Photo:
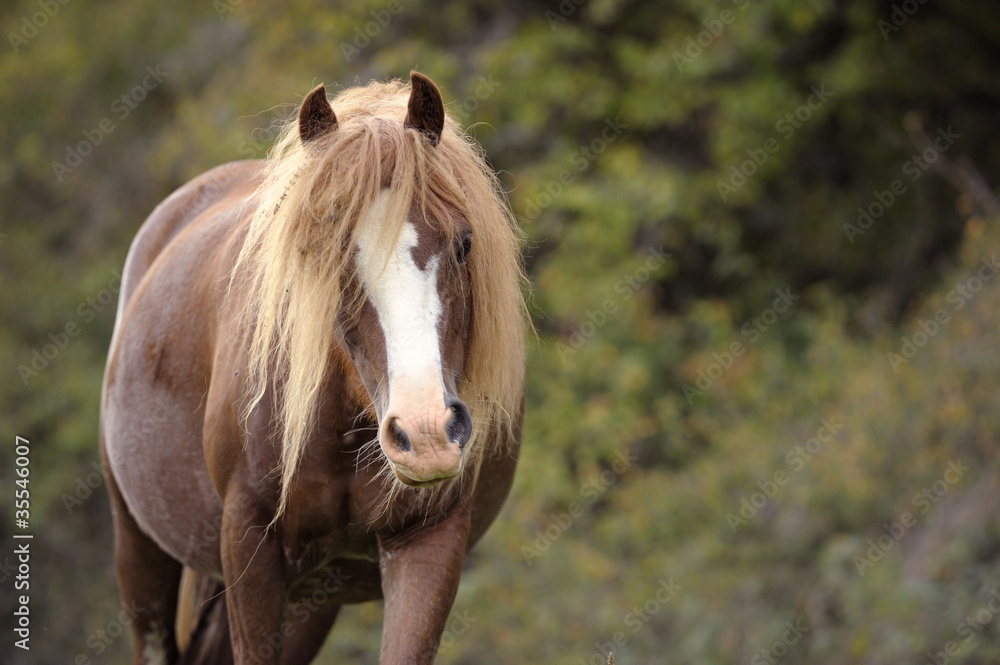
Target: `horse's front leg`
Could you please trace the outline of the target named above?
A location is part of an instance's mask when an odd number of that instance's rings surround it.
[[[459,506],[438,523],[414,528],[398,534],[379,536],[381,580],[385,603],[380,665],[413,665],[433,662],[458,587],[471,524],[469,509]]]
[[[221,529],[221,555],[228,615],[235,665],[250,665],[277,664],[281,662],[282,630],[286,600],[286,584],[281,546],[273,530],[266,528],[270,520],[265,511],[248,506],[239,501],[227,502]]]

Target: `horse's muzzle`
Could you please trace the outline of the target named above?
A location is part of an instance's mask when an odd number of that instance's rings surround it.
[[[431,400],[411,399],[392,400],[379,428],[380,445],[398,480],[409,487],[425,487],[437,484],[461,472],[464,459],[463,450],[472,433],[472,421],[467,406],[456,397],[448,396],[444,399]]]

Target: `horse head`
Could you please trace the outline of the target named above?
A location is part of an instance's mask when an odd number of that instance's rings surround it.
[[[356,307],[341,307],[334,330],[340,345],[358,373],[378,416],[378,443],[397,480],[411,487],[430,486],[457,475],[462,470],[465,447],[472,433],[472,420],[466,404],[458,397],[458,385],[468,353],[472,313],[472,294],[469,260],[475,248],[472,227],[457,209],[427,201],[428,196],[415,199],[400,226],[389,223],[388,192],[383,190],[357,222],[348,292],[355,293]],[[445,119],[442,97],[433,82],[414,71],[404,126],[418,132],[429,151],[437,149]],[[337,119],[321,85],[304,100],[299,116],[299,133],[303,143],[319,140],[325,132],[337,131]],[[386,236],[386,228],[399,228],[394,238]]]

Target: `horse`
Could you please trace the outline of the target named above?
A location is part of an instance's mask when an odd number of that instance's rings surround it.
[[[128,252],[102,389],[99,441],[113,517],[115,566],[121,598],[132,619],[135,663],[308,663],[315,657],[343,604],[384,600],[380,663],[432,663],[457,591],[464,556],[496,517],[510,490],[520,444],[524,404],[525,282],[517,223],[482,149],[447,114],[437,85],[413,71],[408,83],[397,80],[347,88],[330,101],[322,84],[311,91],[283,128],[266,160],[229,163],[196,177],[159,204],[141,227]]]

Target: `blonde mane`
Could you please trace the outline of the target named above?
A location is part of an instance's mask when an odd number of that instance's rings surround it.
[[[357,224],[381,191],[389,190],[383,242],[393,242],[414,203],[431,215],[445,206],[459,210],[473,230],[474,248],[468,259],[474,305],[469,353],[457,392],[471,411],[474,428],[461,475],[423,493],[421,504],[448,501],[476,478],[486,453],[510,444],[512,420],[522,407],[524,372],[523,335],[527,321],[522,293],[525,280],[520,261],[520,233],[499,184],[480,147],[449,117],[436,148],[421,138],[420,133],[404,127],[410,85],[394,81],[346,89],[332,101],[338,128],[304,146],[293,118],[285,125],[264,167],[264,179],[254,198],[256,206],[230,281],[228,296],[242,302],[240,323],[248,362],[246,420],[271,387],[278,391],[275,428],[281,440],[281,489],[275,521],[284,513],[297,465],[314,431],[319,400],[327,374],[335,369],[335,321],[338,310],[353,306],[341,291],[352,260]],[[401,483],[393,486],[389,500],[404,488]]]

